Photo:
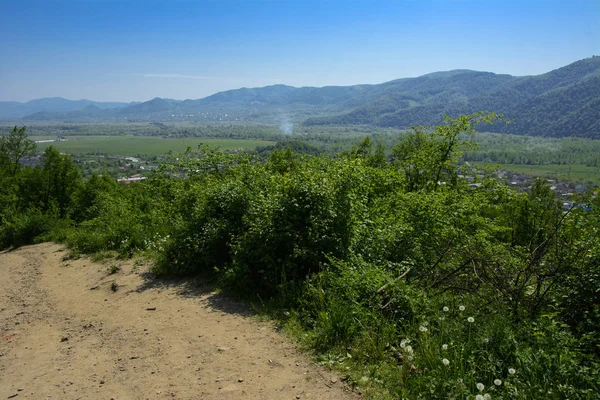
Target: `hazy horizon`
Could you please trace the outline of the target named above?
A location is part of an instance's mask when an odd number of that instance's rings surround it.
[[[26,101],[47,97],[127,102],[148,100],[157,97],[181,100],[202,98],[224,90],[282,84],[293,86],[342,86],[358,84],[373,84],[440,71],[466,69],[518,76],[541,74],[600,53],[600,1],[508,1],[504,2],[460,1],[381,1],[377,2],[349,1],[259,1],[242,2],[230,1],[95,1],[9,1],[0,3],[0,12],[5,17],[0,29],[3,39],[0,43],[0,101]]]

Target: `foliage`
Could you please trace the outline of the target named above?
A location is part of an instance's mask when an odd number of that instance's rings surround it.
[[[121,186],[108,177],[92,176],[84,182],[69,157],[48,149],[39,168],[20,168],[14,176],[3,170],[0,177],[4,190],[0,196],[0,244],[5,248],[44,239],[64,240],[74,253],[113,254],[124,258],[144,251],[157,259],[153,271],[158,275],[205,275],[236,295],[261,304],[317,352],[319,363],[340,369],[352,383],[391,398],[473,398],[476,394],[500,398],[598,398],[600,304],[598,298],[600,267],[599,201],[591,193],[573,200],[574,206],[566,211],[554,192],[543,181],[536,181],[527,192],[518,193],[492,177],[483,177],[477,187],[469,187],[458,163],[464,151],[470,149],[475,123],[493,119],[494,114],[476,114],[449,120],[434,128],[417,127],[401,138],[390,156],[369,137],[337,156],[296,154],[291,147],[274,148],[265,159],[246,153],[223,153],[207,146],[165,158],[162,168],[146,181]]]
[[[35,143],[27,137],[26,127],[19,128],[15,125],[9,135],[0,137],[0,167],[9,169],[11,175],[14,176],[17,172],[19,167],[19,163],[22,158],[33,153],[36,147]]]

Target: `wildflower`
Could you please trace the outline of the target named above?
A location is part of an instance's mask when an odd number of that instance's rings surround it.
[[[483,397],[484,400],[491,400],[491,395],[490,395],[486,393]]]
[[[512,368],[509,368],[508,370],[509,374],[514,375],[516,372],[516,370]]]
[[[419,328],[420,331],[423,332],[427,332],[428,329],[424,326],[421,325]]]
[[[448,349],[448,345],[447,344],[443,344],[442,347],[443,350],[447,350]]]
[[[482,383],[477,383],[476,386],[479,391],[483,391],[485,388],[484,384]]]
[[[443,306],[443,311],[446,312],[450,311],[449,310],[449,307],[445,306],[444,308]]]
[[[460,307],[459,305],[459,311],[464,311],[465,309],[465,307],[461,305]]]
[[[400,347],[404,349],[405,349],[407,345],[410,341],[409,339],[402,339],[400,343]]]
[[[466,320],[470,323],[473,323],[474,322],[474,318],[472,317],[470,317]]]
[[[498,386],[502,385],[502,381],[499,379],[495,379],[494,382],[495,385]]]
[[[483,396],[479,394],[475,396],[475,400],[484,400],[484,396]]]
[[[443,360],[442,358],[442,363],[446,366],[447,366],[451,363],[450,362],[448,359],[444,358]]]

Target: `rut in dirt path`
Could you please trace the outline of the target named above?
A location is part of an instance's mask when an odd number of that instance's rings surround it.
[[[131,263],[122,263],[120,272],[109,276],[106,265],[85,260],[62,260],[66,253],[60,245],[45,243],[0,254],[0,398],[63,399],[359,399],[359,395],[350,391],[334,374],[316,366],[296,350],[292,343],[274,330],[273,325],[250,318],[247,308],[220,295],[189,283],[167,285],[160,282],[144,280]]]

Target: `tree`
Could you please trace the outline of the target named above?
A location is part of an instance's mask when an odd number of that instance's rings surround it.
[[[8,136],[0,138],[0,159],[3,158],[7,163],[13,177],[16,173],[19,166],[19,162],[23,157],[34,154],[36,146],[35,142],[29,139],[27,133],[25,125],[19,129],[16,125]]]
[[[44,182],[41,188],[42,192],[42,203],[45,212],[55,206],[59,213],[60,217],[64,218],[71,204],[72,198],[72,194],[78,190],[81,185],[81,177],[80,173],[72,159],[67,155],[63,155],[51,146],[44,151],[44,163],[42,168],[44,175]]]
[[[417,191],[423,189],[436,189],[442,180],[452,184],[457,182],[457,167],[456,163],[465,150],[473,147],[473,143],[466,138],[476,133],[475,126],[482,123],[490,123],[502,117],[492,113],[480,112],[469,115],[462,115],[456,118],[445,117],[446,124],[432,128],[424,127],[413,127],[411,132],[407,133],[397,146],[393,148],[392,153],[397,164],[404,172],[407,182],[407,191]]]

